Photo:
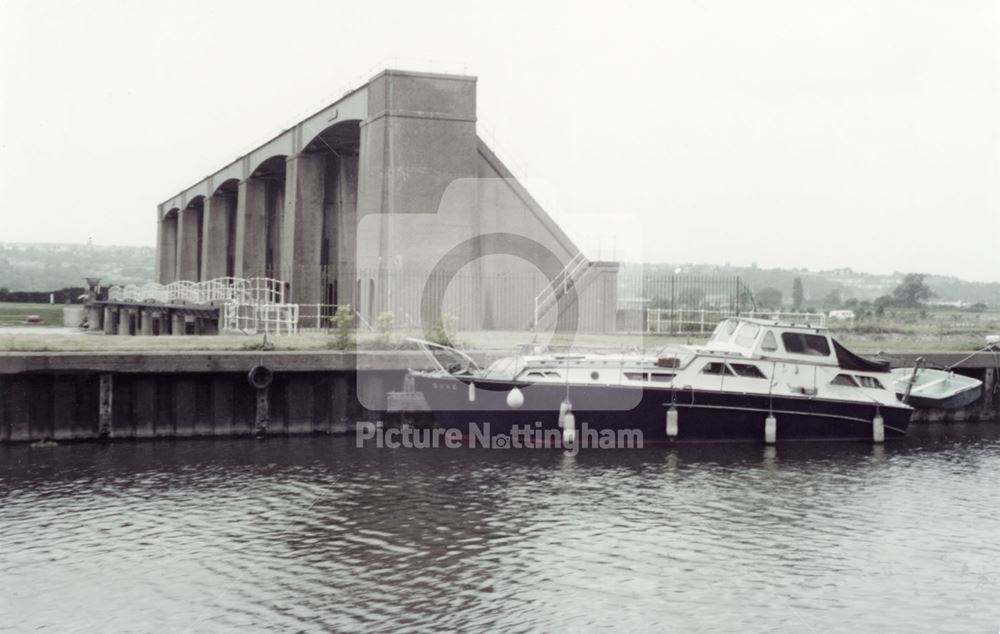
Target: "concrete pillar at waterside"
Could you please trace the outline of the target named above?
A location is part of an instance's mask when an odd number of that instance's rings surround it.
[[[177,249],[177,280],[198,281],[199,237],[200,210],[196,208],[189,208],[181,211],[179,215],[179,223]]]
[[[259,179],[246,179],[239,184],[237,200],[236,227],[236,249],[234,267],[234,276],[243,278],[262,277],[265,273],[266,243],[266,182]]]
[[[230,194],[219,193],[205,199],[203,210],[203,238],[201,262],[201,280],[208,280],[220,278],[227,276],[228,244],[230,207],[236,203],[235,198]]]
[[[304,304],[316,304],[322,301],[320,266],[323,237],[324,182],[326,154],[302,154],[289,159],[287,163],[285,186],[285,210],[281,234],[282,244],[279,252],[282,259],[280,268],[284,281],[288,283],[290,291],[290,302]]]
[[[118,335],[129,336],[133,334],[133,328],[136,311],[135,309],[125,308],[119,309],[119,316],[117,332]]]
[[[110,335],[115,333],[115,311],[112,307],[104,306],[103,330],[104,334]]]
[[[171,334],[175,336],[181,336],[186,334],[186,323],[185,316],[180,314],[174,313],[171,318]]]
[[[96,305],[91,305],[88,309],[88,330],[91,332],[95,332],[103,329],[104,315],[105,310],[101,307]]]
[[[154,312],[147,310],[140,311],[140,317],[141,322],[140,327],[140,334],[143,336],[153,336],[154,332],[153,328],[154,316]]]

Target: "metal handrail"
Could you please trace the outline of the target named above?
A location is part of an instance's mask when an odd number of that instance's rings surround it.
[[[577,252],[566,265],[535,298],[534,305],[534,323],[536,327],[545,307],[560,296],[560,287],[563,294],[568,290],[568,286],[571,281],[576,279],[577,273],[585,268],[588,263],[582,252]]]

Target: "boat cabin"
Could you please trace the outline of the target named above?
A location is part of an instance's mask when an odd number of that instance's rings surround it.
[[[780,361],[835,366],[847,369],[870,372],[888,372],[888,364],[870,361],[850,352],[830,336],[827,329],[809,325],[799,325],[759,319],[732,318],[721,321],[706,344],[697,348],[698,352],[703,354],[746,357]]]

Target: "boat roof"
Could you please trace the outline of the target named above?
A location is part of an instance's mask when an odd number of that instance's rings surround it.
[[[794,330],[807,331],[817,333],[827,333],[828,329],[823,326],[814,325],[807,323],[798,323],[773,319],[754,318],[742,317],[733,317],[732,319],[737,321],[753,323],[761,326],[774,327],[790,330]]]

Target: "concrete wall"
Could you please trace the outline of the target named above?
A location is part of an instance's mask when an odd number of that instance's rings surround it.
[[[179,438],[205,436],[258,435],[257,391],[247,381],[247,371],[261,361],[260,353],[175,353],[141,354],[62,353],[46,354],[0,355],[0,442],[31,442],[44,439],[71,440]],[[400,390],[406,367],[423,367],[427,361],[418,353],[367,353],[270,353],[264,363],[274,371],[274,381],[266,391],[266,435],[348,433],[357,420],[373,420],[380,415],[362,406],[356,395],[362,390]],[[372,385],[358,385],[359,377]],[[360,375],[355,368],[366,368]]]

